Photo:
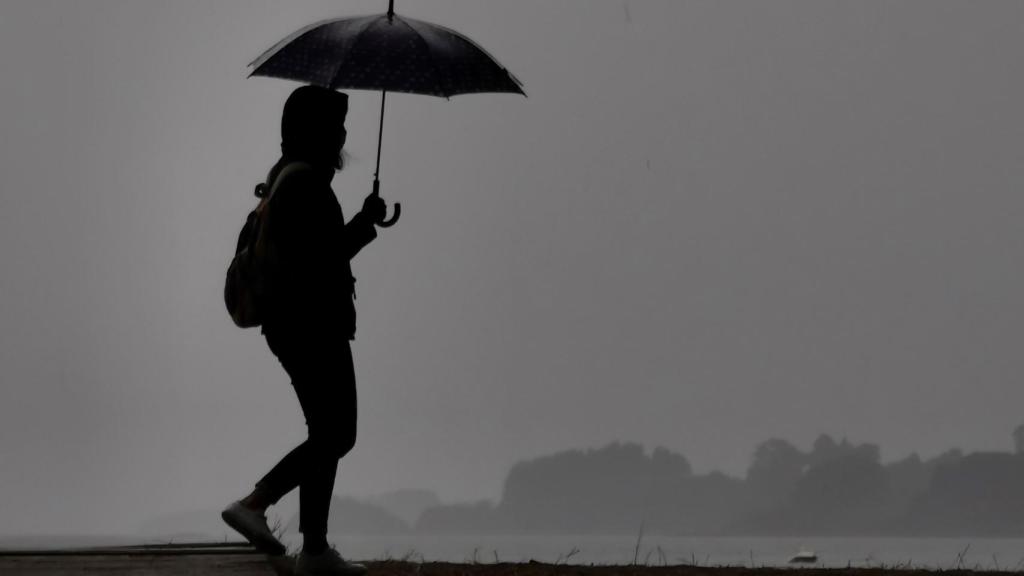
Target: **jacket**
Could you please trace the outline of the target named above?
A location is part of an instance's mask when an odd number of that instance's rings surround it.
[[[267,206],[269,217],[266,230],[275,252],[274,264],[269,273],[267,313],[262,332],[269,332],[354,339],[356,327],[355,300],[355,282],[349,261],[377,236],[375,225],[360,213],[346,224],[340,204],[331,187],[334,171],[327,169],[307,168],[292,173],[278,186]],[[271,173],[272,177],[285,166],[283,158]]]

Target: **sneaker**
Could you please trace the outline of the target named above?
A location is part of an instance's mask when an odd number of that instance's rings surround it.
[[[364,576],[367,572],[367,568],[362,564],[347,562],[333,547],[329,547],[320,554],[309,554],[303,551],[298,556],[295,569],[295,576]]]
[[[286,548],[273,534],[268,526],[266,516],[242,505],[240,501],[236,501],[221,513],[222,519],[232,528],[244,537],[261,552],[273,556],[286,554]]]

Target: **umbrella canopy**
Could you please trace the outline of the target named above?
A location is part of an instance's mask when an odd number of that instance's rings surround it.
[[[443,97],[469,93],[500,92],[525,94],[519,81],[475,42],[448,28],[390,13],[386,14],[321,21],[299,30],[281,41],[251,63],[251,76],[266,76],[306,82],[334,89],[362,89],[432,95]]]
[[[519,81],[476,43],[461,34],[441,26],[397,15],[391,0],[387,14],[335,19],[318,22],[301,29],[276,44],[251,63],[251,76],[265,76],[300,81],[332,89],[364,89],[381,91],[381,110],[376,169],[372,194],[378,194],[382,135],[386,92],[400,92],[448,97],[458,94],[496,92],[525,94]],[[393,218],[378,223],[384,227],[394,225],[401,213],[401,205],[395,202]]]

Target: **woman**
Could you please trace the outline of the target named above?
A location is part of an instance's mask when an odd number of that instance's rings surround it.
[[[296,573],[355,576],[366,572],[363,566],[345,561],[326,541],[327,521],[338,461],[352,449],[356,440],[357,400],[350,342],[355,336],[354,284],[349,261],[377,235],[375,225],[385,218],[386,206],[376,193],[366,198],[361,211],[346,224],[331,183],[334,173],[342,168],[342,151],[346,138],[347,95],[311,85],[295,89],[285,104],[282,120],[282,156],[268,175],[267,189],[273,191],[266,210],[266,228],[273,256],[269,267],[268,308],[262,334],[290,377],[306,420],[309,437],[285,457],[257,483],[251,494],[231,505],[221,514],[225,521],[261,550],[272,555],[285,554],[285,548],[267,528],[265,511],[293,489],[299,488],[300,518],[303,546],[296,563]]]

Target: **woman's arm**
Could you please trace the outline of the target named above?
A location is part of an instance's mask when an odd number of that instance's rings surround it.
[[[377,233],[375,225],[370,216],[364,211],[360,211],[343,227],[341,240],[343,255],[350,260],[360,251],[377,237]]]

